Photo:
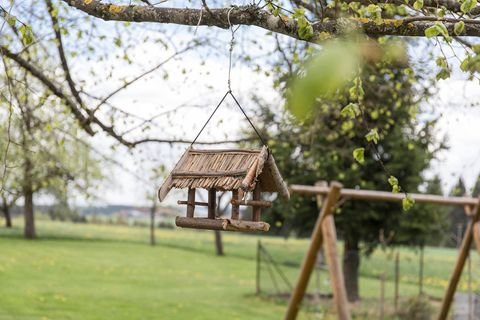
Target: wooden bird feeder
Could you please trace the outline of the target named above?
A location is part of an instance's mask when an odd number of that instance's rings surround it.
[[[186,217],[176,217],[176,226],[187,228],[233,231],[268,231],[270,226],[267,222],[260,221],[262,208],[271,207],[272,203],[261,199],[261,192],[277,192],[281,197],[289,198],[289,191],[280,174],[273,157],[266,146],[258,150],[240,150],[236,149],[220,150],[198,150],[191,147],[187,149],[161,187],[158,192],[159,200],[163,201],[172,188],[188,189],[188,199],[178,201],[178,205],[187,205]],[[232,210],[230,219],[216,218],[216,195],[216,191],[232,191],[231,205]],[[240,206],[252,206],[252,221],[240,220]],[[198,202],[195,198],[197,189],[208,189],[208,202]],[[208,217],[195,217],[195,209],[199,206],[208,207]],[[252,194],[251,200],[247,200],[248,192]]]

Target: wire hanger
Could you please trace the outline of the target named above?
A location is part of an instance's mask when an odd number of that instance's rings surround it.
[[[248,116],[243,108],[233,93],[231,87],[231,80],[232,60],[233,50],[235,37],[235,33],[240,27],[239,25],[234,29],[231,23],[230,18],[231,11],[235,8],[232,6],[228,12],[227,17],[231,33],[231,36],[229,52],[229,59],[228,78],[227,82],[228,90],[224,95],[198,133],[193,141],[190,146],[193,146],[209,122],[228,96],[230,95],[233,100],[249,123],[264,146],[268,146],[265,141],[251,120]]]

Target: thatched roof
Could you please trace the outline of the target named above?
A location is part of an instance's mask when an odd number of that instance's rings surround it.
[[[252,191],[259,182],[262,192],[277,192],[281,195],[288,198],[289,196],[288,190],[279,172],[272,155],[269,152],[267,146],[261,149],[255,150],[241,150],[237,149],[217,150],[198,150],[191,148],[187,149],[160,189],[158,195],[161,202],[172,188],[192,188],[215,189],[225,191],[235,190],[241,188],[245,191]]]

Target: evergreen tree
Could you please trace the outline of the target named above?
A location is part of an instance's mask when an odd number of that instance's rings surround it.
[[[429,92],[419,92],[411,73],[402,68],[391,66],[370,65],[364,69],[362,79],[364,83],[366,111],[363,124],[344,117],[341,113],[342,107],[348,104],[348,93],[339,92],[335,100],[324,101],[318,100],[314,115],[308,122],[300,123],[286,112],[278,113],[260,102],[259,123],[264,123],[263,134],[269,137],[269,143],[281,172],[289,184],[302,184],[311,185],[320,180],[339,180],[345,187],[391,191],[391,187],[387,181],[388,175],[382,168],[382,164],[398,178],[405,191],[416,192],[423,181],[422,174],[435,154],[430,150],[438,150],[440,144],[435,144],[432,132],[435,121],[419,123],[416,119],[419,93],[427,96]],[[353,301],[359,298],[358,281],[360,261],[360,250],[368,254],[372,252],[380,242],[380,234],[394,235],[394,241],[402,242],[402,220],[406,217],[400,204],[358,201],[347,201],[337,210],[335,218],[338,235],[344,242],[343,268],[349,299]],[[310,235],[318,215],[318,211],[314,197],[309,197],[293,195],[289,202],[275,202],[273,207],[265,217],[270,220],[273,232],[285,235],[294,234],[301,236]],[[372,147],[366,150],[364,164],[355,163],[351,151],[365,143],[365,129],[364,124],[377,129],[382,137],[375,151]],[[421,217],[431,223],[408,228],[411,232],[426,231],[429,225],[438,223],[438,215],[428,211]]]
[[[447,245],[453,247],[457,247],[461,241],[464,231],[468,223],[468,218],[463,207],[457,206],[451,208],[449,214],[449,224],[448,233],[450,241],[447,242]],[[450,196],[466,196],[466,187],[462,178],[460,177],[457,183],[450,192]]]

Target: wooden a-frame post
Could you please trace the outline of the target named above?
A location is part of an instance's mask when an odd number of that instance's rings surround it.
[[[343,278],[338,263],[336,251],[336,236],[334,223],[332,215],[340,195],[342,186],[339,182],[332,182],[329,191],[323,204],[315,225],[308,250],[304,258],[296,286],[290,298],[287,311],[284,320],[292,320],[296,319],[300,305],[303,299],[308,283],[316,261],[318,252],[323,242],[324,245],[330,272],[333,293],[339,320],[350,320],[350,317]],[[317,201],[323,199],[317,198]]]
[[[454,270],[451,276],[446,293],[442,302],[441,309],[438,319],[441,320],[446,320],[448,315],[453,298],[465,264],[467,258],[471,247],[474,235],[474,228],[479,226],[477,224],[480,218],[480,199],[479,199],[473,210],[473,214],[465,232],[459,252],[457,260],[455,264]]]

